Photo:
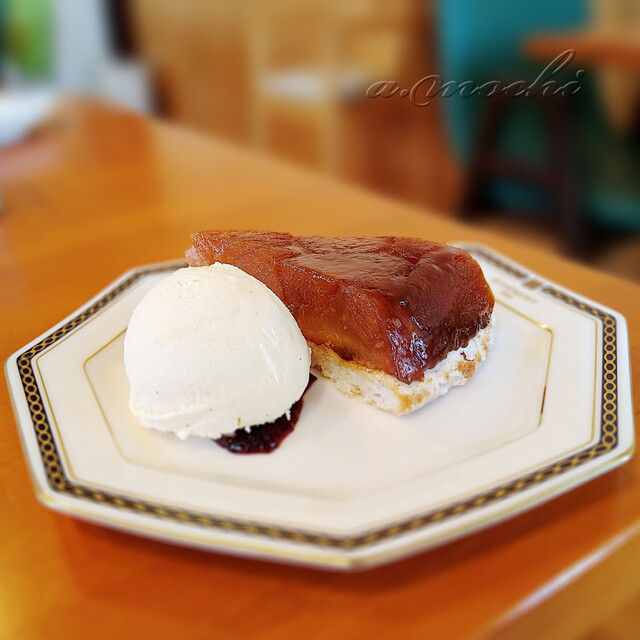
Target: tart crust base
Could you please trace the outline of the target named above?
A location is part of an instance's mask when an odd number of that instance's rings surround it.
[[[344,360],[327,345],[318,345],[308,341],[311,352],[311,366],[315,372],[332,381],[341,392],[350,397],[358,397],[380,409],[398,415],[410,413],[444,394],[452,387],[464,384],[470,380],[479,365],[486,357],[493,342],[493,332],[494,318],[492,317],[490,324],[475,335],[466,347],[450,352],[447,357],[433,368],[426,370],[423,379],[407,384],[384,372],[368,368],[351,361]]]

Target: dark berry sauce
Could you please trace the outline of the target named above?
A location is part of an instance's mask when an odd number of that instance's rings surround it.
[[[223,435],[213,441],[220,446],[233,453],[242,454],[268,453],[276,449],[293,430],[299,418],[303,405],[304,395],[312,385],[316,378],[310,375],[308,384],[301,398],[291,407],[290,411],[272,422],[254,426],[248,431],[243,428],[237,429],[233,434]]]

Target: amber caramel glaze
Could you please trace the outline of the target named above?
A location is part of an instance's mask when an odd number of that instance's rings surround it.
[[[222,232],[202,231],[192,236],[193,246],[185,253],[190,266],[205,266],[217,261],[234,265],[262,281],[285,303],[298,323],[306,339],[317,344],[327,344],[343,358],[370,368],[383,371],[406,383],[422,378],[424,371],[435,366],[451,351],[466,346],[472,337],[489,323],[494,304],[494,297],[477,262],[465,252],[450,245],[410,238],[380,237],[333,238],[327,237],[296,237],[286,233],[235,231]]]

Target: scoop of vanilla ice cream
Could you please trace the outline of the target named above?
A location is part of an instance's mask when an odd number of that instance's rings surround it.
[[[130,409],[142,425],[176,433],[181,439],[193,435],[214,438],[237,429],[272,421],[287,412],[303,393],[308,382],[310,362],[309,349],[294,318],[279,298],[262,283],[234,266],[217,263],[210,266],[180,269],[159,283],[139,302],[132,315],[125,338],[124,359],[126,373],[130,383]]]

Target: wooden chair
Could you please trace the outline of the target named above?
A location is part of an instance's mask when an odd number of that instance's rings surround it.
[[[251,93],[253,97],[252,108],[252,124],[253,142],[257,147],[266,148],[270,142],[271,120],[279,115],[291,120],[312,123],[318,132],[321,141],[319,162],[326,172],[337,175],[340,169],[340,109],[345,103],[364,97],[368,85],[382,79],[397,79],[402,67],[404,51],[417,15],[413,1],[379,2],[360,0],[349,3],[326,2],[302,3],[283,0],[275,2],[257,0],[253,3],[247,26]]]

